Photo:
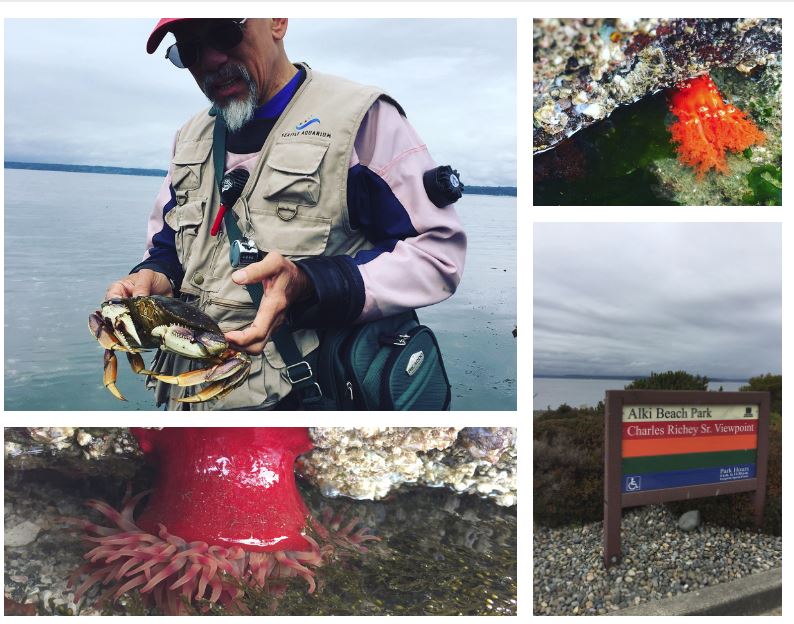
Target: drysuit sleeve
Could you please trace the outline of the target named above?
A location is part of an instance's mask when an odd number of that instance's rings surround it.
[[[423,142],[407,120],[393,104],[382,100],[375,103],[368,112],[358,132],[349,168],[347,197],[349,221],[352,227],[363,232],[371,247],[352,256],[323,256],[306,259],[297,263],[306,273],[314,285],[316,296],[307,302],[292,307],[291,320],[295,327],[329,327],[367,321],[440,302],[454,293],[461,279],[466,251],[466,236],[453,206],[438,208],[427,198],[422,179],[424,172],[436,166]]]
[[[184,276],[184,272],[178,258],[175,243],[175,232],[165,220],[165,216],[176,206],[176,198],[171,182],[171,171],[170,169],[160,188],[152,211],[148,219],[146,249],[142,261],[129,272],[134,274],[142,269],[148,269],[165,274],[175,287],[175,290],[179,290]]]

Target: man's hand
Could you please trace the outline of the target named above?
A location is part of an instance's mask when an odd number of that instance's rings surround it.
[[[244,285],[262,282],[265,293],[255,318],[251,325],[242,330],[229,332],[225,334],[227,340],[241,350],[254,354],[261,354],[274,329],[283,323],[288,308],[292,304],[309,298],[312,294],[313,286],[303,271],[291,261],[276,252],[270,252],[265,258],[233,273],[232,278],[235,283]]]
[[[138,272],[129,275],[113,283],[108,289],[105,295],[106,300],[136,296],[158,295],[173,296],[173,293],[169,279],[163,274],[158,272],[147,269],[143,269]]]

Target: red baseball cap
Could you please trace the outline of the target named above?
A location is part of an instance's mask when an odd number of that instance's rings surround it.
[[[170,30],[169,26],[173,23],[183,21],[192,18],[161,18],[150,35],[147,42],[146,49],[149,54],[154,53],[166,34]]]

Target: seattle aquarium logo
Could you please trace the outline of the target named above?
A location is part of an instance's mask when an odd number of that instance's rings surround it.
[[[319,124],[321,119],[314,117],[299,124],[294,128],[298,131],[301,131],[315,123]]]

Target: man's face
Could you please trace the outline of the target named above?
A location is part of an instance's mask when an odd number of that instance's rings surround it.
[[[286,20],[250,19],[245,22],[242,42],[233,48],[225,51],[216,50],[206,43],[206,34],[213,26],[215,20],[190,20],[179,24],[173,31],[178,42],[197,39],[202,42],[199,58],[189,69],[200,88],[221,113],[230,131],[234,131],[249,121],[258,105],[268,100],[274,93],[275,71],[280,52],[279,43],[286,29]]]

